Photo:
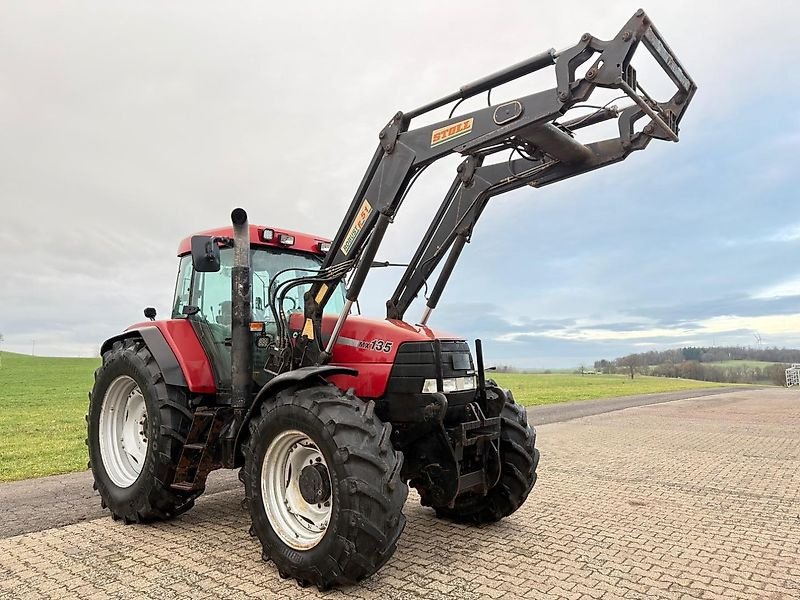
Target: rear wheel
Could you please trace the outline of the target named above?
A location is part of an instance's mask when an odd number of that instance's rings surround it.
[[[539,460],[539,451],[535,448],[536,432],[527,422],[524,408],[514,403],[512,395],[508,392],[508,398],[501,412],[500,455],[501,463],[501,473],[499,481],[486,495],[468,494],[457,498],[453,508],[443,507],[435,509],[438,516],[452,519],[460,522],[483,523],[495,522],[515,512],[526,500],[537,479],[536,471]]]
[[[109,508],[114,519],[122,519],[127,523],[169,518],[190,509],[198,493],[175,492],[170,487],[192,417],[184,390],[165,385],[161,372],[152,355],[140,338],[117,341],[103,357],[103,365],[95,372],[95,383],[91,393],[87,418],[89,462],[94,478],[94,487],[100,494],[103,506]]]
[[[144,465],[148,443],[148,428],[146,402],[139,386],[129,375],[120,375],[111,381],[103,398],[99,416],[98,439],[102,462],[109,479],[120,488],[130,487],[138,478]]]
[[[364,401],[331,385],[279,391],[276,399],[265,403],[249,424],[248,439],[244,447],[245,463],[240,478],[245,482],[247,501],[252,520],[251,532],[261,540],[263,558],[274,562],[282,577],[293,577],[302,585],[315,585],[322,589],[358,581],[377,571],[392,555],[405,524],[402,510],[408,491],[400,476],[403,456],[391,446],[391,425],[382,423],[374,414],[374,403]]]

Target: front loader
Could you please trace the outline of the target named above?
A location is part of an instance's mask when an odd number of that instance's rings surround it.
[[[261,543],[263,559],[273,561],[280,575],[322,589],[358,581],[374,573],[392,556],[405,523],[403,508],[410,485],[440,517],[471,523],[491,523],[512,514],[525,502],[537,478],[536,434],[511,392],[486,379],[480,340],[476,340],[474,359],[464,338],[429,328],[428,321],[480,216],[492,197],[523,186],[541,187],[619,162],[655,139],[677,141],[679,124],[697,88],[645,13],[639,9],[614,38],[605,42],[585,33],[577,44],[559,52],[550,50],[471,83],[414,111],[396,113],[379,133],[377,150],[333,239],[249,223],[244,209],[234,209],[230,226],[198,234],[180,242],[178,278],[171,317],[157,321],[154,309],[145,309],[147,320],[106,341],[89,404],[87,441],[96,488],[114,518],[137,523],[173,517],[187,511],[204,491],[207,474],[217,468],[238,468],[252,522],[250,532]],[[434,161],[453,154],[464,156],[452,184],[389,300],[385,319],[368,319],[352,312],[366,278],[373,267],[383,237],[417,176]],[[555,87],[455,116],[459,102],[548,67],[553,69]],[[631,59],[642,46],[666,74],[675,92],[657,101],[640,85]],[[576,131],[615,122],[614,136],[582,144]],[[597,89],[611,89],[629,101],[624,107],[586,103]],[[406,311],[430,281],[432,286],[419,324],[405,321]],[[415,119],[455,102],[446,120],[411,128]],[[570,110],[591,108],[571,118]]]

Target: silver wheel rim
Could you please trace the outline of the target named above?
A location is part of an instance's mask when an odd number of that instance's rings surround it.
[[[299,479],[303,468],[320,463],[327,471],[328,467],[324,457],[317,446],[309,436],[297,430],[287,430],[276,436],[267,449],[261,468],[261,489],[262,499],[266,513],[273,530],[285,544],[296,550],[308,550],[316,546],[323,538],[330,522],[333,500],[333,491],[327,501],[312,505],[306,501],[300,491]],[[328,485],[332,484],[328,473]]]
[[[101,458],[106,472],[113,483],[120,488],[130,487],[138,478],[142,470],[148,448],[148,430],[146,403],[138,384],[129,376],[120,376],[113,380],[107,390],[102,403],[99,422],[99,442]]]

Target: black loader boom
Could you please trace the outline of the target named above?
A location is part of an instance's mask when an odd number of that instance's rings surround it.
[[[552,49],[461,87],[458,91],[411,111],[396,113],[380,132],[378,146],[318,275],[282,283],[282,290],[303,284],[313,284],[305,298],[305,323],[300,342],[301,352],[292,352],[285,325],[270,362],[273,372],[327,362],[351,306],[357,299],[387,229],[409,189],[423,169],[440,158],[456,153],[465,157],[451,187],[391,298],[387,302],[387,317],[400,319],[447,252],[448,258],[430,295],[422,322],[426,323],[476,222],[491,197],[524,186],[541,187],[624,160],[632,152],[644,149],[652,139],[678,141],[679,123],[697,87],[643,10],[638,10],[612,40],[604,41],[585,33],[576,45],[558,52]],[[555,72],[555,87],[500,104],[490,106],[411,130],[412,120],[449,103],[458,102],[553,65]],[[675,93],[665,101],[656,101],[644,90],[630,61],[641,44],[646,48],[675,86]],[[344,308],[324,347],[321,332],[322,311],[336,285],[352,270]],[[581,107],[598,87],[617,90],[631,102],[626,107],[604,106],[587,115],[564,121],[559,120],[571,109]],[[615,119],[619,128],[616,136],[584,145],[574,137],[575,130]],[[483,166],[486,158],[499,152],[512,152],[508,160]],[[582,77],[575,76],[578,68],[592,60]],[[640,119],[648,120],[640,129],[636,125]]]

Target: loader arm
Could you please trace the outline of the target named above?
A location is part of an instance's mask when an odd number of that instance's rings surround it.
[[[289,338],[285,330],[278,339],[271,371],[311,364],[326,364],[351,307],[357,299],[382,240],[407,191],[420,171],[440,158],[456,153],[473,158],[475,171],[474,191],[462,181],[453,185],[431,228],[418,251],[416,266],[412,266],[390,302],[389,315],[402,315],[441,256],[440,245],[453,246],[442,286],[488,198],[526,184],[539,187],[623,160],[630,152],[645,148],[652,138],[677,141],[680,120],[697,88],[643,10],[637,11],[613,39],[605,42],[585,33],[577,44],[558,53],[550,50],[464,86],[456,92],[407,113],[398,112],[379,133],[379,145],[334,238],[319,274],[288,285],[312,284],[305,296],[304,323],[298,346],[300,350],[287,360]],[[549,66],[555,66],[556,87],[414,129],[410,129],[411,120],[449,103],[469,98]],[[592,116],[593,121],[618,118],[619,136],[584,146],[572,136],[572,131],[584,124],[581,120],[560,124],[556,121],[575,106],[586,101],[597,87],[620,90],[635,103],[620,112],[605,110]],[[638,85],[631,58],[642,43],[675,84],[676,92],[666,102],[656,102]],[[321,329],[322,312],[335,287],[352,270],[344,308],[324,348]],[[504,164],[480,167],[483,157],[508,149],[523,149],[527,158],[512,162],[512,171]],[[470,210],[462,214],[453,201],[463,193],[470,197]],[[576,77],[576,69],[593,58],[593,62],[582,78]],[[647,116],[649,123],[637,132],[635,122]],[[451,228],[450,223],[460,223],[461,227]]]
[[[404,319],[407,310],[449,250],[448,259],[427,300],[426,309],[419,323],[425,325],[431,312],[435,308],[463,247],[469,242],[475,225],[489,200],[493,197],[525,186],[540,187],[624,160],[631,152],[644,148],[650,137],[639,137],[637,144],[623,142],[618,138],[589,143],[584,147],[590,151],[572,161],[564,161],[545,155],[538,158],[523,158],[482,166],[485,156],[471,155],[460,164],[455,179],[387,304],[387,319]],[[628,131],[629,120],[639,113],[635,108],[621,114],[614,108],[602,108],[588,117],[583,117],[558,125],[570,131],[598,123],[602,120],[618,119],[624,131]]]

